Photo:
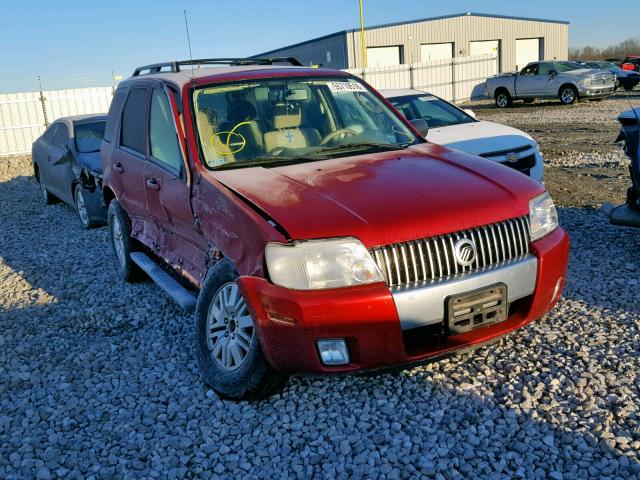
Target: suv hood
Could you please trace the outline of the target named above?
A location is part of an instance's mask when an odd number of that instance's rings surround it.
[[[210,172],[217,180],[264,212],[286,230],[292,240],[351,236],[358,238],[368,247],[421,238],[474,227],[528,214],[528,201],[543,191],[543,187],[529,178],[511,169],[485,159],[432,144],[424,144],[401,151],[380,153],[312,162],[273,168],[260,167]]]
[[[477,155],[503,150],[514,149],[528,145],[535,146],[536,142],[526,133],[511,127],[485,121],[478,121],[469,123],[433,128],[429,129],[427,139],[431,142]]]

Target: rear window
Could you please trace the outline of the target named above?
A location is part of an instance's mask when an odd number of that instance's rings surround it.
[[[148,90],[141,88],[133,88],[130,92],[125,105],[122,117],[121,130],[121,145],[142,154],[146,154],[146,122],[147,110]]]
[[[76,150],[81,153],[85,153],[98,152],[104,135],[105,127],[105,121],[98,121],[100,122],[85,123],[79,124],[75,126],[75,135],[74,133]]]
[[[68,140],[69,136],[68,133],[68,129],[66,125],[62,123],[60,123],[55,133],[53,140],[54,145],[60,148],[64,147],[68,144]]]
[[[119,116],[127,93],[126,89],[122,88],[117,90],[112,100],[104,133],[104,140],[108,142],[112,142],[114,138]]]

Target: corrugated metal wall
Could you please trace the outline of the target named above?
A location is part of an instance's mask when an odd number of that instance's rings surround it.
[[[544,38],[544,59],[566,59],[568,55],[568,24],[519,19],[466,15],[456,17],[437,19],[420,22],[401,24],[366,30],[366,46],[370,47],[398,45],[403,47],[404,63],[420,63],[420,44],[454,42],[454,49],[456,56],[469,55],[471,41],[500,40],[500,68],[503,72],[515,70],[516,64],[516,39],[531,38]],[[347,50],[349,54],[349,64],[351,68],[363,66],[359,31],[347,32]]]
[[[256,55],[256,57],[272,57],[289,56],[294,57],[299,60],[302,64],[307,66],[320,64],[324,67],[342,69],[348,67],[348,55],[346,51],[346,47],[345,32],[335,34],[307,42],[290,46],[285,48],[271,51]]]
[[[25,153],[30,153],[33,141],[45,130],[45,110],[48,124],[60,117],[83,114],[104,113],[108,111],[112,96],[112,87],[96,87],[42,92],[44,97],[44,110],[40,92],[32,92],[9,94],[0,94],[0,155],[7,155]]]

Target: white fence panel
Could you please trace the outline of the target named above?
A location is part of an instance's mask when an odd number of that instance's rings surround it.
[[[429,62],[379,67],[372,67],[365,69],[350,69],[346,71],[363,78],[374,87],[378,89],[388,89],[411,88],[427,91],[450,101],[463,101],[484,96],[483,85],[487,78],[496,74],[496,55],[480,55],[436,60]]]
[[[45,129],[45,123],[50,123],[63,116],[86,114],[103,113],[107,112],[112,98],[112,87],[96,87],[42,92],[46,114],[46,122],[40,92],[32,92],[9,94],[0,94],[0,156],[16,154],[29,153],[33,142]]]

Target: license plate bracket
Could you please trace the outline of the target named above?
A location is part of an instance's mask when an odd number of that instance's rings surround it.
[[[480,289],[450,296],[446,299],[447,324],[448,334],[454,335],[506,320],[508,315],[507,285],[499,283]]]

